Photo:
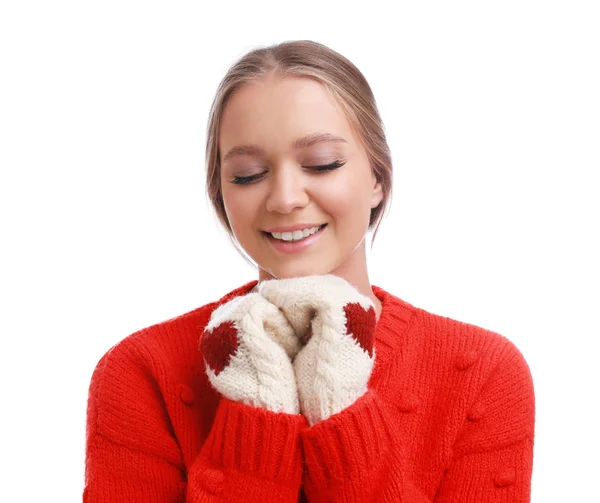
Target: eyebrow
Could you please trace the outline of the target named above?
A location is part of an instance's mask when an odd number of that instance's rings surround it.
[[[329,142],[349,143],[344,139],[328,133],[321,133],[317,132],[305,136],[294,141],[291,148],[298,149],[308,147],[318,143]],[[255,144],[250,144],[246,145],[239,145],[231,148],[223,158],[223,163],[232,157],[246,155],[260,155],[265,153],[264,149]]]

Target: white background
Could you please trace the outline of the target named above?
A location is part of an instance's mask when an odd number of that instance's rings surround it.
[[[228,67],[250,49],[286,40],[313,39],[347,56],[365,74],[375,94],[393,155],[395,184],[392,208],[382,225],[369,258],[370,281],[419,307],[502,333],[516,344],[530,365],[536,389],[536,429],[532,502],[590,501],[597,497],[600,447],[598,404],[599,306],[600,25],[597,1],[474,1],[346,4],[330,2],[218,2],[218,7],[206,2],[32,2],[4,1],[0,8],[0,99],[1,321],[0,380],[2,403],[0,435],[2,464],[1,501],[80,501],[83,489],[86,400],[90,377],[98,360],[113,345],[136,330],[192,310],[257,277],[226,238],[209,209],[204,190],[204,140],[209,107],[218,84]]]

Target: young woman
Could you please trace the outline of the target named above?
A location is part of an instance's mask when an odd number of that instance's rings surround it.
[[[309,41],[294,41],[252,51],[235,64],[223,79],[211,110],[207,142],[207,190],[217,215],[232,239],[257,264],[258,278],[191,312],[133,333],[103,355],[94,372],[89,390],[84,502],[297,502],[529,502],[534,433],[534,392],[530,370],[520,351],[504,336],[477,326],[427,312],[370,283],[367,269],[365,239],[367,232],[378,227],[392,191],[392,162],[373,94],[362,74],[351,62],[325,46]]]

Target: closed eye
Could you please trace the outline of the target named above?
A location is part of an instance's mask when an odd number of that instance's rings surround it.
[[[345,161],[337,160],[330,164],[325,165],[313,166],[306,167],[306,168],[319,173],[330,171],[334,170],[344,165]],[[235,177],[231,183],[244,185],[249,184],[265,175],[265,171],[263,173],[255,175],[244,177]]]
[[[316,166],[309,168],[311,169],[318,172],[328,171],[336,169],[344,165],[346,163],[340,160],[336,160],[335,162],[327,165]]]

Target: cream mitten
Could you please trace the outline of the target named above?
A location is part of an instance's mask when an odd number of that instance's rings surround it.
[[[259,293],[280,309],[292,326],[297,336],[309,342],[298,352],[293,362],[302,413],[311,425],[323,420],[345,409],[366,393],[369,379],[375,362],[374,331],[376,323],[375,307],[371,299],[358,291],[347,281],[337,276],[329,274],[291,278],[267,280],[259,284]]]
[[[299,414],[299,400],[293,367],[290,359],[296,355],[301,345],[291,326],[279,309],[257,293],[250,293],[245,295],[235,297],[226,303],[219,306],[212,312],[211,317],[200,339],[200,349],[206,363],[206,371],[212,386],[224,396],[235,401],[277,412]]]

